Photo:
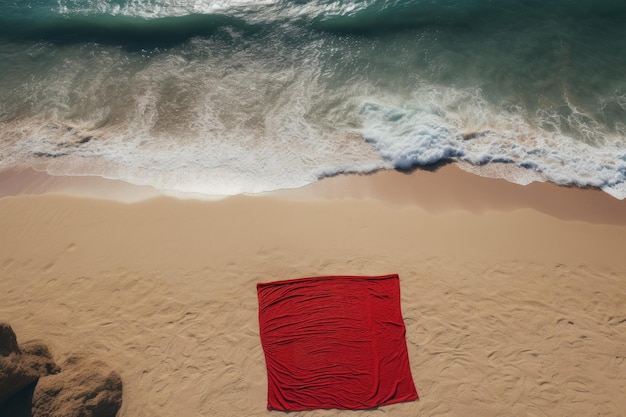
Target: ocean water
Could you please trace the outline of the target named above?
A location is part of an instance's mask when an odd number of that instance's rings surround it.
[[[408,170],[439,163],[460,162],[519,183],[541,180],[584,187],[598,187],[622,200],[626,193],[626,3],[612,0],[310,0],[0,0],[0,170],[27,166],[56,175],[94,175],[173,190],[219,195],[260,192],[306,185],[326,176],[390,169]]]

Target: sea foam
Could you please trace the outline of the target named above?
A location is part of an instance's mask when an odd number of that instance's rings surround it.
[[[530,125],[519,115],[494,114],[491,125],[484,119],[479,130],[468,129],[454,124],[454,119],[458,119],[458,114],[450,116],[440,107],[428,110],[417,108],[401,108],[391,105],[365,103],[361,112],[364,120],[362,132],[365,139],[373,145],[383,158],[391,163],[394,168],[404,170],[446,161],[465,161],[477,167],[492,163],[507,164],[529,171],[537,175],[519,176],[518,183],[528,183],[524,178],[541,178],[562,185],[590,186],[600,188],[619,199],[626,199],[626,150],[619,138],[614,138],[601,146],[597,146],[568,138],[561,132],[549,132]],[[486,114],[489,109],[482,109]]]
[[[181,1],[38,0],[27,7],[7,6],[0,18],[0,50],[8,59],[0,61],[0,151],[0,170],[29,165],[56,175],[97,175],[155,187],[214,195],[252,193],[302,186],[329,175],[370,172],[380,169],[409,169],[451,161],[474,166],[522,184],[537,180],[600,188],[619,198],[626,198],[626,99],[623,66],[624,21],[605,11],[621,8],[617,3],[585,3],[583,7],[563,9],[561,2],[500,3],[496,9],[491,2],[349,1],[318,0],[307,2],[223,0]]]

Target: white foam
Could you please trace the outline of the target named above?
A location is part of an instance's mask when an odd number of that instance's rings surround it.
[[[626,198],[626,148],[620,138],[602,131],[601,127],[577,108],[570,113],[570,120],[586,138],[596,144],[592,145],[577,139],[573,139],[560,131],[550,132],[535,127],[519,114],[489,114],[489,108],[479,105],[480,122],[472,122],[472,126],[481,125],[480,131],[458,124],[460,120],[473,121],[466,117],[458,117],[467,111],[456,106],[451,116],[448,104],[451,100],[440,100],[436,103],[428,103],[426,93],[418,103],[405,103],[401,106],[385,103],[366,102],[361,112],[363,119],[363,135],[384,158],[400,169],[435,163],[444,160],[464,161],[477,166],[488,164],[507,164],[518,168],[514,170],[482,169],[478,170],[522,184],[537,180],[547,180],[558,184],[597,187],[620,199]],[[450,93],[458,97],[459,91]],[[520,174],[524,169],[528,175]]]
[[[182,16],[196,14],[236,13],[237,9],[250,8],[258,8],[277,4],[280,0],[166,0],[156,1],[134,0],[125,1],[121,4],[112,2],[108,0],[58,0],[58,11],[62,14],[104,14],[116,16],[141,17],[147,19]]]
[[[23,164],[35,166],[54,175],[95,175],[168,190],[214,195],[229,195],[298,187],[316,181],[319,177],[342,171],[373,169],[385,165],[379,156],[346,126],[351,106],[340,99],[355,93],[346,91],[351,85],[330,92],[323,84],[315,51],[319,49],[297,51],[277,49],[276,56],[259,59],[260,53],[252,48],[224,51],[213,40],[193,40],[194,59],[187,59],[184,54],[170,53],[151,57],[148,65],[131,68],[132,77],[122,80],[115,78],[116,69],[88,63],[74,68],[69,62],[64,72],[56,69],[50,78],[30,85],[34,91],[46,91],[54,100],[54,112],[37,112],[37,116],[21,119],[10,125],[3,125],[2,137],[15,137],[15,132],[23,132],[12,145],[2,142],[0,168]],[[42,104],[37,100],[43,111],[51,102]],[[107,102],[108,109],[98,107]],[[118,86],[118,81],[123,81],[123,89]]]
[[[215,14],[235,16],[242,18],[251,23],[267,22],[304,17],[313,18],[320,16],[342,16],[351,14],[367,6],[367,3],[357,4],[353,2],[341,2],[311,1],[300,4],[278,0],[156,0],[149,1],[143,0],[127,0],[121,4],[112,2],[108,0],[57,0],[57,13],[68,15],[86,15],[101,14],[115,16],[137,17],[145,19],[154,19],[168,17],[177,17],[202,14],[206,15]]]
[[[460,149],[454,141],[451,129],[444,120],[434,114],[420,110],[408,111],[392,106],[384,106],[373,103],[365,103],[361,112],[363,119],[363,134],[366,140],[372,142],[377,151],[386,159],[392,161],[395,167],[401,169],[409,169],[415,166],[432,164],[445,159],[459,156]]]
[[[261,46],[246,39],[222,45],[218,39],[194,39],[180,49],[147,57],[126,54],[113,47],[102,47],[92,55],[70,46],[54,53],[65,54],[58,65],[18,90],[17,102],[31,104],[30,115],[0,125],[0,169],[23,165],[38,166],[55,175],[96,175],[159,188],[212,195],[229,195],[298,187],[322,177],[347,172],[366,172],[393,167],[405,169],[450,159],[482,166],[509,166],[516,169],[491,169],[491,174],[522,184],[537,180],[598,187],[619,198],[625,198],[626,156],[623,127],[610,134],[604,131],[581,109],[572,109],[567,120],[556,109],[544,108],[531,116],[514,104],[495,107],[484,99],[480,89],[445,88],[417,81],[409,93],[383,91],[360,77],[342,80],[334,73],[328,78],[328,61],[319,56],[326,45],[311,42],[301,49],[288,48],[282,43],[265,40]],[[592,144],[567,136],[564,126],[575,121],[580,132],[594,132],[586,136]]]

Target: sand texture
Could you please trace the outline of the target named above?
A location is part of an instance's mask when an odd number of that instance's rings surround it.
[[[410,364],[421,400],[358,412],[327,410],[291,413],[296,416],[624,416],[626,409],[626,204],[593,190],[559,189],[542,183],[530,188],[475,177],[448,167],[437,173],[377,175],[350,180],[330,179],[302,191],[264,196],[239,196],[213,202],[159,197],[133,203],[55,194],[5,196],[0,201],[0,321],[10,322],[20,341],[44,340],[59,364],[71,354],[92,353],[119,371],[125,386],[120,417],[266,416],[280,413],[266,411],[266,375],[258,328],[256,282],[319,275],[372,275],[399,273]],[[425,178],[441,182],[436,189],[427,189]]]

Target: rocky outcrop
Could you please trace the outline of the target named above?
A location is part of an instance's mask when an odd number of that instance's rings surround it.
[[[115,417],[122,404],[122,382],[120,376],[102,361],[96,359],[75,356],[69,358],[62,366],[62,371],[58,374],[45,377],[40,379],[34,390],[32,404],[32,417]]]
[[[0,323],[0,405],[8,399],[31,384],[37,381],[40,377],[53,374],[58,373],[59,369],[53,360],[46,346],[39,343],[24,344],[20,349],[15,334],[10,326],[5,323]]]
[[[102,361],[88,356],[69,356],[60,369],[54,362],[47,347],[40,343],[27,343],[19,346],[15,334],[9,325],[0,322],[0,417],[10,416],[41,417],[116,417],[122,402],[122,382],[119,374]]]
[[[17,342],[16,336],[10,325],[0,322],[0,356],[5,357],[13,353],[21,353]]]

